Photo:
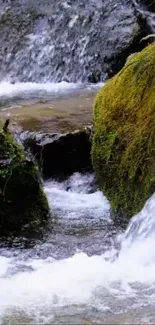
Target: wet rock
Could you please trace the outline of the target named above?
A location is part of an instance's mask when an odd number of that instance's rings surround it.
[[[151,32],[151,27],[147,20],[144,24],[139,21],[138,15],[139,11],[132,0],[97,0],[90,0],[89,3],[85,0],[72,1],[48,0],[41,1],[23,0],[12,0],[5,2],[0,1],[0,80],[8,78],[13,82],[19,81],[46,82],[50,81],[55,82],[59,82],[65,80],[72,82],[82,81],[95,83],[103,80],[119,71],[125,62],[127,56],[141,49],[145,46],[144,42],[140,43],[141,38],[145,36]]]
[[[0,237],[21,236],[26,236],[30,237],[36,235],[46,223],[49,211],[48,203],[45,195],[43,191],[38,171],[38,169],[31,160],[26,158],[22,148],[13,138],[10,132],[5,132],[0,129]]]
[[[132,36],[127,45],[127,46],[122,47],[121,51],[118,53],[114,52],[114,57],[109,63],[109,69],[108,76],[111,77],[117,73],[122,68],[125,63],[127,58],[132,54],[140,51],[146,46],[150,43],[152,43],[153,39],[151,38],[146,40],[142,40],[144,36],[152,33],[151,25],[150,27],[148,21],[148,20],[144,13],[138,10],[138,8],[137,7],[137,12],[135,8],[135,16],[137,20],[137,27],[136,25],[134,29],[133,27],[133,32]]]
[[[39,132],[33,132],[25,131],[20,134],[20,140],[23,144],[26,150],[29,150],[38,163],[41,169],[42,173],[45,178],[54,177],[64,177],[73,173],[77,171],[88,171],[92,169],[91,161],[90,157],[91,143],[91,127],[87,127],[83,129],[69,133],[62,134],[54,133],[54,134]]]
[[[155,1],[153,0],[137,0],[138,3],[144,5],[147,10],[155,12]]]

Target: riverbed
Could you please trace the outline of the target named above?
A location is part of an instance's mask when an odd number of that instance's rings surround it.
[[[4,83],[0,84],[0,117],[3,121],[9,117],[13,129],[20,128],[23,130],[51,132],[70,132],[92,124],[93,106],[94,101],[97,91],[104,84],[102,83],[94,86],[78,84],[68,84],[63,82],[58,84],[48,84],[44,85],[40,84],[31,84],[27,83],[23,84],[17,84]]]

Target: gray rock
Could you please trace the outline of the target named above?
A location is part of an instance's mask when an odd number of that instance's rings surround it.
[[[5,1],[0,0],[0,80],[7,78],[13,82],[19,81],[24,82],[28,81],[37,82],[58,82],[63,80],[71,82],[83,81],[95,83],[101,81],[117,72],[123,65],[128,55],[139,50],[146,45],[144,42],[139,43],[140,39],[151,31],[151,27],[148,26],[147,19],[140,14],[138,7],[134,5],[132,0],[88,0],[68,0],[64,1],[56,0],[36,0],[11,0]]]
[[[54,177],[58,178],[67,176],[75,172],[84,172],[92,170],[90,155],[91,145],[91,127],[86,127],[84,129],[64,134],[52,134],[40,132],[32,132],[26,131],[21,133],[19,137],[25,148],[25,150],[31,153],[39,165],[43,175],[45,178]]]

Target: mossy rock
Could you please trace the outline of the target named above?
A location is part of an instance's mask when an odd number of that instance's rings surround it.
[[[26,159],[23,149],[17,142],[15,142],[12,136],[9,132],[6,133],[0,130],[0,236],[20,235],[29,236],[33,235],[38,232],[40,227],[44,226],[48,216],[49,210],[47,199],[43,191],[37,167],[30,160]]]
[[[103,191],[111,203],[114,212],[116,216],[121,216],[122,214],[128,218],[140,211],[146,201],[155,190],[155,43],[152,43],[142,51],[131,56],[127,61],[124,67],[120,72],[107,82],[97,95],[94,106],[94,131],[92,149],[92,160],[97,179]]]

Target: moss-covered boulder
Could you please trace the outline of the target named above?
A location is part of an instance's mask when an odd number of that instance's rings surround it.
[[[49,210],[47,200],[42,188],[37,168],[31,161],[26,158],[23,150],[17,142],[15,142],[12,136],[9,132],[4,132],[0,129],[0,236],[21,235],[31,236],[38,231],[40,227],[44,225],[48,215]]]
[[[109,81],[105,85],[97,95],[94,106],[94,132],[92,148],[92,159],[97,179],[102,189],[107,197],[110,201],[115,215],[121,215],[122,213],[129,218],[140,210],[145,202],[155,190],[155,42],[142,51],[131,56],[127,61],[123,69]]]

